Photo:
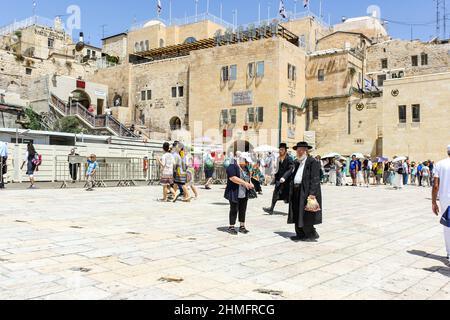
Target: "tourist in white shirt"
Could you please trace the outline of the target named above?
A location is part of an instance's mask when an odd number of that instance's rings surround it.
[[[161,176],[160,183],[163,188],[163,199],[159,200],[162,202],[169,202],[168,195],[170,192],[175,196],[175,191],[171,187],[174,183],[174,169],[175,161],[170,151],[170,144],[166,142],[163,146],[164,154],[160,160],[159,158],[159,163],[161,167]]]
[[[450,206],[450,145],[448,145],[447,150],[448,158],[439,162],[434,169],[434,183],[432,197],[432,209],[435,215],[443,215],[447,211]],[[444,233],[446,245],[447,253],[447,259],[449,259],[450,253],[450,228],[444,226]],[[439,195],[440,209],[437,201]]]

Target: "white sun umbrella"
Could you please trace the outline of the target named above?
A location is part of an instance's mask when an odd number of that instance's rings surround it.
[[[330,153],[325,155],[321,158],[323,159],[332,158],[340,158],[341,156],[340,154],[336,153]]]
[[[392,162],[394,162],[394,163],[407,160],[407,158],[402,156],[400,157],[395,158]]]
[[[253,151],[259,153],[263,153],[274,152],[278,150],[278,149],[268,145],[261,145],[254,149]]]

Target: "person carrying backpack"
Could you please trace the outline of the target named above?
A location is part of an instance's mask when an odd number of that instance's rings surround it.
[[[205,184],[205,189],[210,191],[211,187],[210,186],[213,180],[215,162],[215,158],[213,153],[209,150],[208,150],[204,157],[204,167],[206,183]]]
[[[38,167],[40,166],[42,162],[42,158],[36,151],[33,144],[32,143],[28,143],[27,148],[21,168],[21,170],[22,170],[26,162],[27,164],[27,169],[26,173],[28,176],[30,181],[30,185],[29,189],[35,189],[35,180],[34,175],[37,170],[38,172]]]

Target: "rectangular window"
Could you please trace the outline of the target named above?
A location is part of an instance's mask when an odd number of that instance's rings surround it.
[[[428,65],[428,55],[424,53],[422,54],[421,55],[421,65]]]
[[[184,97],[184,88],[185,87],[182,86],[178,87],[178,97]]]
[[[324,69],[320,69],[318,72],[318,81],[323,81],[325,80],[325,76]]]
[[[151,90],[147,90],[147,100],[152,100],[152,91]]]
[[[255,64],[256,63],[252,62],[248,64],[247,73],[247,75],[249,79],[253,79],[255,76]]]
[[[254,123],[255,121],[255,109],[252,107],[247,109],[247,123]]]
[[[146,99],[146,91],[141,91],[141,101],[145,101]]]
[[[230,80],[232,81],[236,81],[237,79],[237,65],[231,65],[230,68]]]
[[[384,82],[387,78],[386,74],[382,74],[384,75],[378,75],[377,80],[378,87],[383,87],[384,83]]]
[[[293,76],[292,80],[295,81],[296,81],[297,77],[296,70],[296,66],[293,66],[292,69],[292,76]]]
[[[177,96],[177,87],[172,87],[172,98],[176,98]]]
[[[92,51],[92,57],[96,57],[96,51]]]
[[[265,71],[265,66],[264,61],[259,61],[261,62],[257,62],[257,71],[256,76],[260,78],[263,77],[264,77]]]
[[[387,69],[388,67],[388,59],[382,59],[381,61],[381,65],[382,69]]]
[[[91,54],[91,50],[89,49],[87,49],[87,56],[89,56],[90,58]]]
[[[48,48],[54,48],[54,39],[50,38],[48,38]]]
[[[419,56],[415,55],[411,57],[412,65],[413,67],[417,67],[418,65],[418,57]]]
[[[295,125],[296,123],[296,109],[294,108],[288,108],[287,111],[287,118],[288,124],[292,124]]]
[[[288,79],[290,80],[292,76],[292,65],[290,64],[288,64]]]
[[[231,109],[230,112],[230,123],[232,124],[236,124],[237,122],[237,110],[235,109]]]
[[[406,123],[407,118],[407,114],[406,107],[405,105],[400,105],[399,108],[399,123]]]
[[[221,72],[221,81],[225,82],[229,80],[229,71],[228,66],[224,66],[226,67],[222,67]]]
[[[26,75],[31,75],[32,73],[32,69],[30,68],[26,68]]]
[[[420,105],[412,105],[412,122],[415,123],[420,123],[421,121]]]
[[[224,125],[229,123],[229,114],[228,110],[222,110],[221,113],[221,125]]]
[[[257,117],[256,122],[261,123],[265,122],[264,121],[264,108],[262,107],[257,107],[256,110],[257,113],[256,114]]]
[[[313,118],[314,120],[318,120],[319,118],[319,102],[316,100],[314,100],[313,103]]]

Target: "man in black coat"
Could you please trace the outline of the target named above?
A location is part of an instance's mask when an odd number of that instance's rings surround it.
[[[322,209],[322,199],[320,179],[320,171],[321,167],[319,162],[308,155],[308,151],[313,148],[305,142],[301,142],[293,149],[297,151],[297,159],[295,162],[295,168],[291,178],[290,189],[289,211],[288,224],[295,224],[295,229],[297,236],[290,238],[294,241],[313,241],[320,238],[314,226],[322,224],[322,211],[316,212],[307,212],[305,209],[308,199],[316,199]]]
[[[279,147],[279,159],[277,163],[277,171],[275,175],[275,189],[273,195],[271,208],[264,208],[263,210],[271,215],[274,213],[274,209],[277,202],[282,200],[288,203],[289,201],[289,190],[290,178],[294,169],[294,162],[288,154],[288,147],[286,143],[281,143]]]

